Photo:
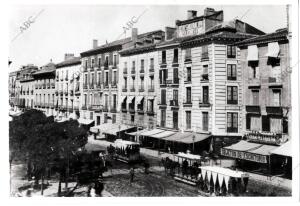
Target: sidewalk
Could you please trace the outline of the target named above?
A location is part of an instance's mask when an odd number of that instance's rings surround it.
[[[250,179],[252,179],[269,184],[271,185],[280,187],[291,190],[292,188],[292,180],[274,176],[271,176],[271,177],[253,173],[246,172],[250,175]],[[150,156],[159,159],[168,157],[172,160],[173,160],[177,157],[173,154],[171,154],[163,152],[158,152],[157,150],[153,150],[144,148],[140,148],[140,152],[141,154]],[[219,160],[215,161],[211,160],[207,163],[210,165],[217,165],[223,167],[230,167],[232,164],[232,160]],[[91,144],[95,144],[106,147],[113,143],[104,140],[96,140],[92,138],[87,139]]]

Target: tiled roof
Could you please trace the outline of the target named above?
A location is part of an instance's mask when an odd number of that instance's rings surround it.
[[[197,43],[208,41],[218,40],[223,41],[221,40],[239,41],[243,40],[247,38],[250,38],[257,35],[254,35],[245,33],[224,31],[220,31],[220,32],[211,33],[198,35],[194,38],[189,40],[186,40],[181,43],[182,47],[187,46]]]
[[[73,58],[63,61],[57,64],[56,63],[56,68],[59,68],[67,66],[76,65],[81,63],[80,57],[73,57]]]
[[[81,56],[86,55],[99,51],[109,48],[117,46],[122,46],[124,44],[131,42],[131,37],[130,37],[114,41],[100,46],[95,48],[81,53]],[[145,33],[138,35],[138,39],[144,38],[144,37],[164,32],[161,30],[156,30],[154,31],[153,31]]]
[[[42,74],[51,73],[55,72],[56,68],[55,64],[51,62],[47,64],[48,65],[43,66],[41,70],[39,70],[32,74],[34,75],[38,75]]]
[[[283,28],[285,29],[280,29],[275,32],[259,36],[247,39],[237,43],[237,44],[234,45],[243,46],[244,46],[256,44],[268,43],[274,41],[287,40],[288,31],[287,28]]]
[[[128,55],[141,53],[145,52],[149,52],[155,50],[156,46],[156,44],[151,44],[149,45],[141,46],[134,48],[125,49],[119,52],[122,56],[124,56]]]

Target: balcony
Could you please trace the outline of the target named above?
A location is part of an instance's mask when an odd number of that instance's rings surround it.
[[[135,92],[135,88],[131,88],[130,91],[131,92]]]
[[[154,65],[150,65],[149,72],[154,72]]]
[[[142,67],[139,72],[140,74],[144,74],[145,72],[144,67]]]
[[[184,103],[183,102],[183,107],[192,107],[192,103],[190,99],[189,101],[188,101]]]
[[[170,100],[170,106],[178,107],[178,100]]]
[[[232,100],[228,99],[227,102],[227,104],[231,104],[235,105],[238,104],[238,100]]]
[[[117,87],[117,82],[116,81],[112,81],[111,84],[112,87],[115,88]]]
[[[192,61],[192,59],[191,55],[186,55],[185,58],[185,63],[188,63]]]
[[[203,52],[201,55],[201,61],[208,61],[209,59],[208,52]]]
[[[283,108],[280,106],[266,106],[266,112],[269,114],[279,115],[283,115]]]
[[[117,112],[116,108],[111,108],[110,111],[112,113],[116,113]]]
[[[209,79],[208,73],[204,73],[206,74],[202,74],[201,76],[201,78],[202,76],[201,81],[208,81]]]
[[[88,89],[88,88],[87,84],[83,84],[83,89]]]
[[[246,105],[246,112],[250,113],[254,113],[259,114],[261,113],[260,106],[256,105]]]
[[[148,110],[147,113],[147,115],[152,116],[154,116],[155,115],[154,110]]]
[[[133,108],[129,108],[129,112],[131,113],[135,113],[135,109]]]
[[[210,101],[200,101],[199,103],[199,107],[209,107],[212,105],[208,102]]]
[[[91,104],[91,110],[100,111],[102,111],[102,105],[93,104],[92,106]]]
[[[278,86],[282,85],[282,81],[281,78],[270,77],[269,76],[268,81],[270,87],[273,86]]]
[[[155,91],[154,86],[150,86],[148,89],[148,92],[154,92]]]
[[[139,92],[144,92],[145,91],[143,87],[141,88],[139,88]]]
[[[134,75],[136,73],[135,68],[132,68],[131,70],[131,74]]]
[[[124,74],[128,74],[128,68],[124,68],[123,73]]]

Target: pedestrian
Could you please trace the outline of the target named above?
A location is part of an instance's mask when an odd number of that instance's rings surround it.
[[[133,181],[134,179],[134,169],[135,168],[131,167],[130,172],[130,186]]]

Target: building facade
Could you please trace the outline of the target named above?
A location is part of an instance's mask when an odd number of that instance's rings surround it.
[[[52,115],[56,117],[55,104],[55,72],[56,68],[54,63],[50,62],[39,70],[34,73],[33,74],[35,86],[34,98],[34,102],[35,108],[42,111],[48,116]]]
[[[60,117],[68,118],[71,114],[75,114],[77,116],[71,115],[74,117],[79,116],[79,111],[81,99],[80,83],[81,73],[81,62],[80,57],[74,57],[74,54],[65,54],[64,61],[60,62],[61,63],[56,64],[56,73],[55,102],[55,106],[59,113]]]
[[[17,105],[17,100],[19,95],[18,91],[19,79],[20,72],[19,71],[9,72],[9,84],[8,82],[9,88],[9,104],[11,109],[15,110]]]
[[[160,78],[160,89],[158,95],[160,97],[158,117],[158,124],[163,128],[169,128],[182,131],[191,131],[202,134],[208,134],[213,137],[214,149],[218,153],[222,144],[235,141],[242,136],[242,75],[241,71],[238,67],[240,56],[239,49],[234,46],[229,46],[234,42],[240,41],[255,36],[260,35],[264,33],[245,23],[238,20],[227,22],[223,22],[223,11],[216,11],[210,8],[205,8],[203,16],[197,16],[196,11],[188,11],[188,19],[183,21],[176,21],[176,34],[173,40],[167,41],[159,46]]]
[[[99,125],[103,123],[120,123],[120,111],[118,107],[119,101],[119,96],[121,89],[119,82],[120,67],[119,64],[119,52],[123,49],[132,47],[140,39],[157,34],[159,34],[163,31],[158,31],[150,32],[139,35],[137,34],[137,30],[133,29],[133,33],[132,37],[119,40],[100,46],[97,45],[97,41],[94,40],[92,49],[81,53],[81,57],[83,70],[83,93],[80,116],[85,119],[95,120],[95,125]]]
[[[164,32],[159,35],[155,34],[155,35],[142,39],[131,48],[120,51],[121,57],[120,65],[121,69],[119,75],[119,80],[121,88],[118,107],[120,112],[122,110],[121,121],[122,124],[134,125],[143,128],[153,129],[156,125],[157,105],[157,98],[156,94],[158,90],[158,53],[156,49],[156,44],[164,40]]]

